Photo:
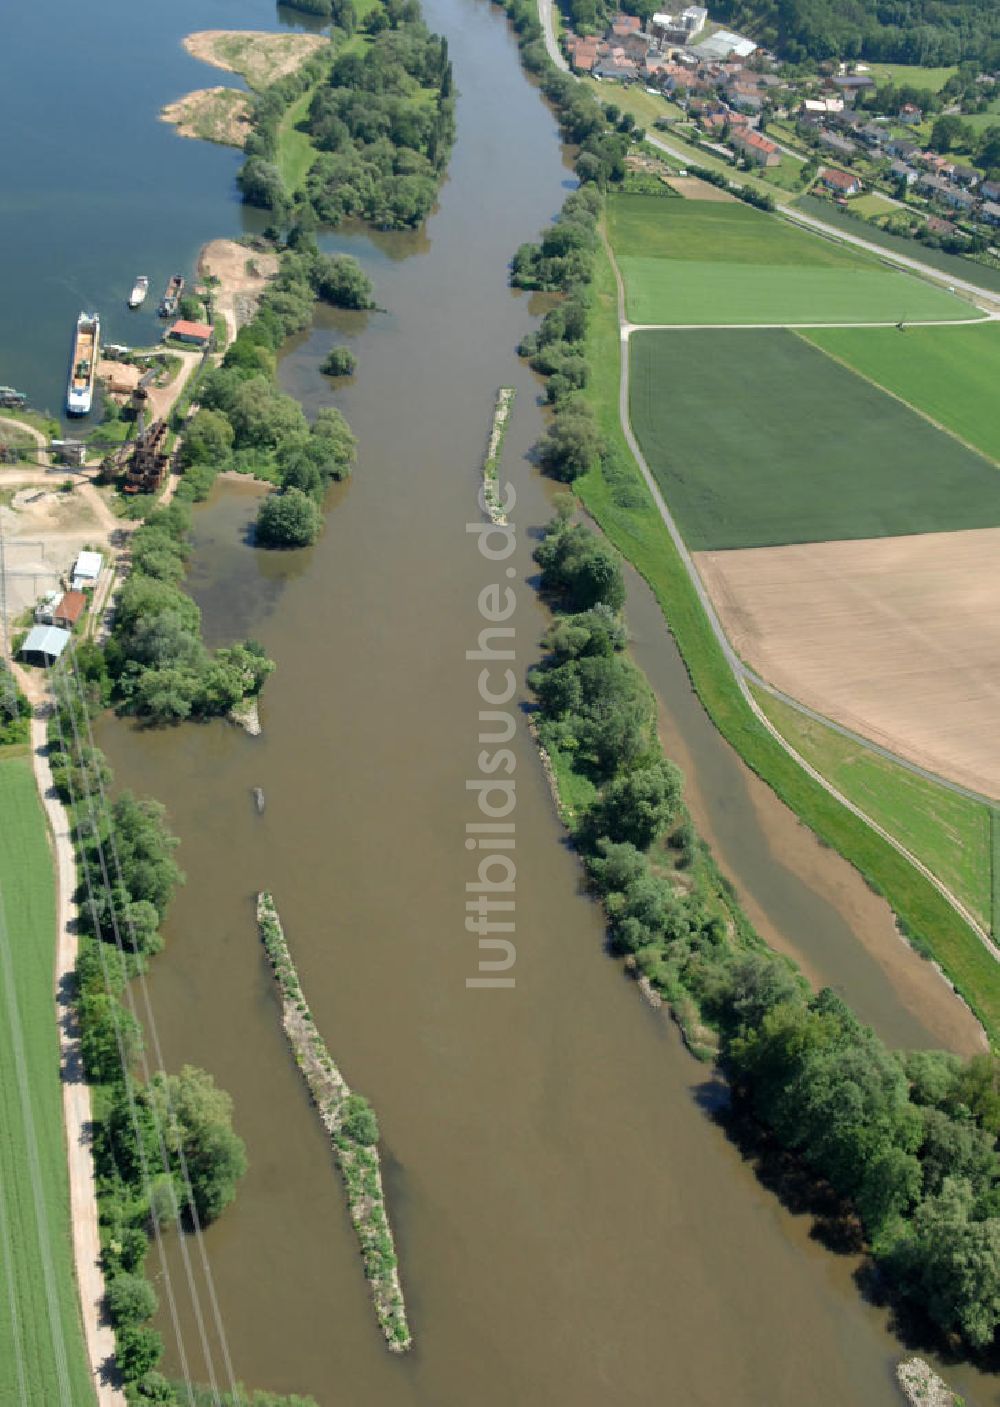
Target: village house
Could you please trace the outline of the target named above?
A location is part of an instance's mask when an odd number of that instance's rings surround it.
[[[1000,226],[1000,203],[993,201],[984,201],[979,212],[980,218],[987,223],[994,226]]]
[[[728,100],[733,107],[744,112],[756,113],[760,112],[763,106],[763,95],[756,84],[741,78],[733,80],[726,85],[725,90]]]
[[[894,137],[886,140],[885,147],[887,152],[903,161],[910,162],[919,157],[921,153],[919,146],[907,138]]]
[[[850,160],[857,151],[857,146],[853,141],[834,132],[824,130],[819,133],[818,141],[820,146],[838,156],[843,160]]]
[[[940,176],[929,174],[920,176],[916,186],[920,193],[927,195],[929,199],[936,200],[961,210],[968,211],[974,207],[975,201],[973,196],[948,182]]]
[[[957,184],[970,189],[978,185],[980,178],[980,173],[972,167],[958,164],[954,166],[951,179]]]
[[[857,176],[834,168],[822,168],[819,175],[820,182],[837,195],[845,197],[857,194],[862,190],[862,183]]]
[[[904,180],[908,187],[916,183],[918,178],[918,174],[916,170],[905,163],[897,160],[892,162],[890,168],[890,175],[897,181]]]
[[[730,141],[733,149],[740,152],[752,163],[764,167],[776,166],[780,164],[780,152],[777,146],[759,133],[753,130],[745,131],[738,130],[730,134]]]
[[[921,109],[912,103],[906,103],[901,108],[898,115],[898,119],[901,124],[908,125],[918,125],[923,119],[923,115]]]
[[[876,150],[882,147],[887,135],[885,128],[875,122],[868,122],[857,131],[857,135],[864,144],[871,149]]]
[[[838,97],[826,97],[822,98],[804,98],[799,107],[799,114],[803,119],[820,121],[829,116],[841,113],[844,109],[843,100]]]
[[[858,95],[875,87],[874,81],[870,76],[861,74],[851,74],[832,77],[826,80],[827,86],[832,88],[841,95],[846,105],[850,106],[854,104]]]
[[[638,16],[619,13],[612,20],[608,35],[609,39],[622,40],[632,34],[637,34],[641,32],[642,26],[641,20]]]
[[[983,199],[990,201],[1000,201],[1000,182],[989,180],[983,180],[979,189]]]

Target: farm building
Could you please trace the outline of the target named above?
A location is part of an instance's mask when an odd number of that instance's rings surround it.
[[[209,324],[192,322],[179,318],[169,329],[168,336],[177,340],[188,344],[202,347],[207,346],[212,336],[213,330]]]
[[[72,630],[86,610],[87,604],[87,598],[83,592],[71,590],[65,593],[59,601],[52,609],[51,621],[54,626],[67,630]]]
[[[26,663],[48,668],[58,660],[71,640],[70,631],[54,626],[36,625],[30,630],[19,651],[19,655]]]

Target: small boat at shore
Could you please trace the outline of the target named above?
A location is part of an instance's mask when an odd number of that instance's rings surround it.
[[[138,276],[136,279],[128,299],[128,306],[133,309],[140,307],[147,297],[149,286],[149,278],[146,276]]]
[[[72,415],[85,415],[91,410],[99,349],[100,323],[99,315],[80,312],[76,323],[66,404],[68,413]]]
[[[158,309],[159,317],[173,317],[177,314],[180,298],[185,285],[185,280],[180,274],[174,274],[169,281]]]

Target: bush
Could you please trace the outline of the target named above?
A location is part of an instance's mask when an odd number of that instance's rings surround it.
[[[153,1317],[158,1307],[158,1300],[153,1286],[141,1276],[126,1273],[117,1275],[111,1282],[107,1291],[108,1311],[113,1324],[117,1327],[137,1325]]]
[[[298,488],[290,487],[278,494],[272,494],[262,502],[255,523],[256,541],[263,546],[279,548],[292,548],[310,545],[318,537],[322,524],[321,514],[314,501]]]
[[[357,365],[357,360],[353,353],[345,346],[338,346],[331,349],[321,366],[321,370],[324,374],[337,377],[350,375],[354,373]]]
[[[379,1138],[379,1130],[377,1120],[373,1110],[364,1097],[358,1094],[351,1094],[346,1100],[340,1128],[346,1136],[356,1143],[364,1145],[375,1145]]]

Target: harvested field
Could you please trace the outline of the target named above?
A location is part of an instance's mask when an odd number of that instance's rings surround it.
[[[1000,476],[991,463],[791,333],[783,331],[707,331],[643,331],[631,337],[630,415],[636,435],[691,550],[734,548],[1000,526]]]
[[[917,764],[979,792],[1000,798],[1000,622],[999,529],[699,554],[695,559],[735,648],[767,681],[827,716]]]
[[[316,51],[330,45],[326,36],[289,33],[281,34],[234,30],[206,30],[185,36],[184,46],[192,56],[221,69],[240,74],[252,88],[260,89],[293,72]]]
[[[997,391],[1000,386],[1000,324],[989,322],[978,326],[894,329],[831,329],[807,333],[809,340],[882,386],[996,461],[1000,461],[1000,416],[997,411]]]
[[[195,91],[164,107],[160,114],[161,120],[176,125],[179,135],[242,148],[250,128],[250,100],[247,94],[237,88],[215,87]]]
[[[698,325],[887,322],[975,317],[976,310],[946,291],[900,271],[887,269],[874,258],[810,233],[777,216],[761,212],[741,202],[691,200],[667,204],[642,195],[621,195],[608,200],[608,229],[626,286],[627,315],[634,323]]]
[[[680,195],[689,200],[719,203],[737,203],[736,197],[730,192],[715,186],[696,177],[682,177],[678,176],[669,178],[667,184]]]

